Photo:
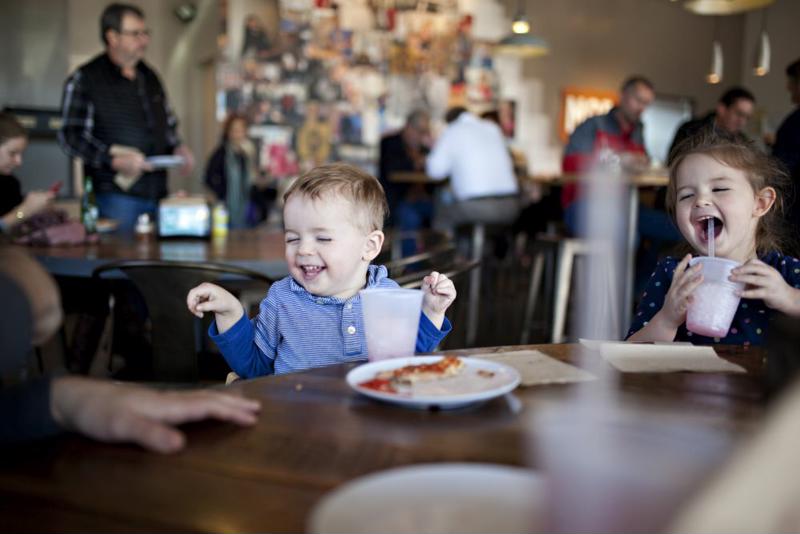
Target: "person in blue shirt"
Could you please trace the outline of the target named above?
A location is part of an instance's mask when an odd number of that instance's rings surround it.
[[[750,140],[738,139],[717,131],[702,130],[678,145],[672,162],[666,203],[682,234],[695,254],[708,255],[709,241],[713,240],[717,256],[739,262],[729,279],[734,282],[747,284],[740,294],[741,300],[728,333],[724,338],[710,338],[689,332],[685,324],[687,310],[693,298],[693,292],[704,281],[700,263],[690,267],[691,252],[679,260],[671,257],[660,262],[648,283],[628,335],[629,341],[688,341],[698,344],[716,344],[763,345],[772,313],[776,311],[795,318],[800,317],[800,261],[782,253],[791,238],[784,233],[787,226],[784,216],[788,178],[776,161],[762,152]],[[708,218],[714,218],[714,235],[708,236]]]
[[[285,255],[291,275],[271,285],[257,316],[250,321],[238,300],[227,291],[213,284],[203,283],[189,292],[186,302],[190,311],[201,318],[204,312],[216,313],[209,333],[234,371],[243,378],[293,372],[321,366],[367,359],[367,351],[359,290],[366,288],[396,288],[398,283],[388,278],[386,267],[370,264],[381,250],[384,240],[382,228],[387,208],[385,193],[377,179],[352,165],[334,163],[316,167],[298,179],[284,194]],[[449,278],[434,271],[424,279],[422,310],[416,345],[417,352],[431,352],[452,328],[444,313],[456,297],[455,287]]]

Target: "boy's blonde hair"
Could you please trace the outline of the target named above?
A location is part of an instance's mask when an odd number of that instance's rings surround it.
[[[299,177],[285,193],[283,198],[285,203],[292,194],[303,194],[316,201],[329,193],[337,194],[348,201],[354,206],[357,223],[368,232],[383,229],[384,220],[388,212],[388,206],[385,193],[381,185],[377,179],[356,166],[344,163],[331,163],[316,167]]]
[[[674,221],[677,192],[677,170],[686,157],[693,154],[704,154],[729,167],[744,171],[755,194],[766,187],[771,187],[777,192],[773,206],[758,222],[756,232],[756,252],[759,257],[771,251],[786,252],[786,248],[793,249],[795,244],[786,230],[785,212],[790,203],[790,182],[787,174],[779,162],[759,149],[754,142],[737,134],[728,134],[710,126],[702,129],[679,144],[670,155],[669,183],[667,189],[666,207]]]

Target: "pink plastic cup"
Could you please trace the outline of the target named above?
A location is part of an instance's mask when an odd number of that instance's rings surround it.
[[[744,284],[731,282],[728,278],[731,274],[731,270],[740,265],[738,262],[722,258],[702,257],[698,257],[690,259],[690,266],[701,262],[702,266],[703,283],[694,290],[693,300],[688,309],[686,325],[689,331],[703,336],[721,338],[727,336],[732,320],[738,308],[740,298],[736,291],[744,290]]]
[[[396,288],[380,289],[364,289],[359,292],[361,298],[365,333],[369,361],[377,361],[390,358],[414,356],[416,341],[420,318],[423,292],[418,290]]]

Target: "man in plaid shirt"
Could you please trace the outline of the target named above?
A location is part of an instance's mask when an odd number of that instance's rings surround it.
[[[149,156],[166,155],[180,156],[184,173],[189,174],[193,166],[193,157],[190,150],[179,139],[176,132],[177,122],[158,76],[143,60],[150,34],[146,27],[143,12],[135,6],[124,4],[111,4],[103,12],[100,23],[105,52],[78,68],[66,81],[62,101],[63,124],[59,136],[60,143],[68,154],[83,161],[85,174],[93,179],[100,215],[118,220],[123,231],[131,231],[140,213],[155,214],[158,200],[167,195],[167,171],[163,168],[156,168],[146,160]]]

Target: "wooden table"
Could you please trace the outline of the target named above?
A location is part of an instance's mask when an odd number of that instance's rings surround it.
[[[129,235],[101,234],[98,243],[74,246],[31,247],[31,253],[39,259],[52,275],[89,277],[94,269],[103,264],[119,260],[150,260],[216,262],[243,267],[262,273],[274,279],[282,278],[288,274],[288,267],[285,260],[283,232],[258,229],[232,230],[226,238],[209,240],[197,239],[158,239],[154,237],[141,239]]]
[[[548,475],[557,498],[549,504],[551,530],[580,530],[588,521],[594,531],[650,531],[663,528],[682,504],[756,427],[766,411],[761,384],[763,353],[757,349],[722,348],[719,353],[748,369],[748,374],[617,374],[594,353],[581,359],[576,345],[529,346],[602,374],[599,380],[577,384],[518,388],[511,398],[502,397],[473,408],[454,411],[419,411],[377,403],[351,392],[343,378],[352,364],[236,383],[231,388],[263,401],[263,410],[255,428],[243,429],[223,424],[203,423],[187,426],[189,449],[174,456],[158,456],[127,445],[104,445],[71,435],[4,451],[0,459],[0,515],[7,531],[142,530],[303,532],[312,507],[326,492],[355,477],[392,467],[425,462],[481,462],[534,467]],[[521,347],[503,347],[466,352],[500,352]],[[583,416],[592,408],[591,423]]]

